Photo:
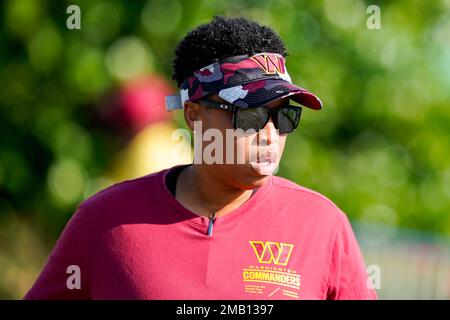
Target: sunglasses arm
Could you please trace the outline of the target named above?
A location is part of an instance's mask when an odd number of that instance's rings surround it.
[[[208,107],[210,107],[225,110],[229,111],[234,112],[238,109],[238,107],[232,104],[227,104],[205,99],[200,99],[198,102]]]

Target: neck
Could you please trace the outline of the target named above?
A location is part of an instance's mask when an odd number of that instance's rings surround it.
[[[223,216],[239,207],[251,197],[254,190],[244,190],[233,187],[212,176],[209,170],[202,165],[192,164],[180,173],[179,180],[177,184],[177,199],[186,207],[197,214],[203,216],[211,216],[214,212],[216,217]]]

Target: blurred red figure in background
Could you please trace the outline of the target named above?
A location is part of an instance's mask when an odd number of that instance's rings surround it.
[[[148,75],[131,80],[125,83],[122,88],[107,97],[101,104],[99,108],[99,116],[104,125],[114,130],[119,130],[119,132],[134,134],[152,123],[160,121],[170,120],[171,116],[165,111],[164,102],[164,97],[172,91],[170,86],[163,77],[156,75]]]

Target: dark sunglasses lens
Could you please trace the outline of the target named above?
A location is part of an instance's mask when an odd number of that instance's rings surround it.
[[[270,115],[269,111],[265,108],[259,107],[260,108],[243,109],[239,109],[236,113],[235,120],[236,128],[241,129],[245,131],[251,129],[258,131],[263,128],[268,121]]]
[[[277,121],[279,133],[282,134],[290,133],[294,131],[298,125],[300,119],[301,113],[301,107],[282,107],[284,108],[280,108],[277,114]]]

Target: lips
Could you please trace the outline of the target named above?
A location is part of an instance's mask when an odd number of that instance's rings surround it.
[[[259,149],[257,154],[256,157],[257,159],[253,161],[250,161],[250,164],[255,171],[262,175],[272,175],[277,166],[278,162],[278,154],[276,151],[270,150],[263,150]]]
[[[275,162],[254,162],[249,164],[251,165],[251,166],[258,174],[263,175],[272,175],[277,167],[277,163]]]

